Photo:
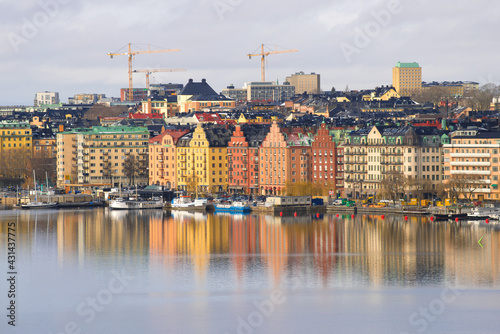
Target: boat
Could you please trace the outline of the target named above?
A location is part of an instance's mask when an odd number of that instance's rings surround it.
[[[190,196],[180,196],[175,198],[171,201],[171,208],[175,210],[196,210],[205,211],[208,203],[208,200],[205,198],[199,198],[194,200],[193,202]]]
[[[239,212],[237,213],[245,212],[249,212],[252,210],[251,209],[247,202],[237,201],[233,201],[235,202],[224,202],[216,204],[214,206],[216,212]]]
[[[457,214],[453,213],[449,214],[438,214],[434,213],[433,215],[435,220],[437,221],[442,220],[450,220],[448,219],[454,220],[458,218],[460,220],[467,219],[468,217],[469,216],[465,213]]]
[[[56,208],[58,207],[58,203],[54,202],[42,203],[44,202],[38,202],[37,191],[37,187],[36,180],[35,171],[33,171],[35,191],[35,201],[33,202],[31,201],[25,204],[22,204],[21,207],[23,209],[43,209]],[[48,184],[47,187],[48,189]]]
[[[145,200],[138,198],[130,198],[126,199],[121,197],[116,199],[110,200],[109,205],[109,209],[120,210],[131,210],[154,209],[163,209],[163,201],[158,198],[154,198],[150,200]]]
[[[500,208],[494,207],[476,207],[472,208],[470,213],[467,215],[468,219],[473,220],[480,220],[493,219],[498,220],[500,217]]]
[[[84,202],[59,202],[58,207],[61,208],[76,208],[95,207],[100,207],[104,206],[104,202],[100,201],[88,201]]]

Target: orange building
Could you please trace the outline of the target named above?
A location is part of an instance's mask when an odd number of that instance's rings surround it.
[[[279,127],[277,123],[273,122],[270,131],[261,145],[259,156],[260,166],[260,190],[262,194],[284,194],[287,181],[291,183],[306,182],[310,180],[309,160],[311,149],[311,138],[301,133],[286,134]]]
[[[177,185],[176,182],[177,178],[176,171],[176,147],[178,139],[189,132],[189,130],[166,130],[161,134],[153,138],[149,139],[149,184],[161,185],[171,189],[175,189]]]

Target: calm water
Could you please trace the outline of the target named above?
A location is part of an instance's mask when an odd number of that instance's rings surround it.
[[[0,285],[1,333],[246,333],[500,333],[500,228],[483,223],[475,225],[431,222],[426,218],[410,217],[408,223],[401,217],[358,216],[354,219],[333,215],[292,217],[279,217],[260,215],[210,215],[154,211],[132,212],[113,212],[106,209],[35,211],[0,211],[0,266],[2,274],[8,279],[7,246],[8,222],[16,222],[16,294],[16,327],[7,325],[8,283],[5,278]],[[482,237],[483,248],[476,242]]]

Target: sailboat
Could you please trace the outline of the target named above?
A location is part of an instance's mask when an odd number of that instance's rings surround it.
[[[23,209],[37,209],[56,208],[58,205],[58,203],[50,202],[48,203],[38,202],[37,193],[36,179],[35,175],[35,171],[33,171],[35,191],[35,201],[33,202],[31,201],[25,204],[22,204],[21,207]]]

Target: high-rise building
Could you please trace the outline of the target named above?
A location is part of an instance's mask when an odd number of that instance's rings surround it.
[[[306,93],[309,94],[318,94],[321,92],[320,85],[320,75],[313,72],[310,74],[306,74],[303,72],[298,72],[286,78],[286,81],[291,85],[295,87],[295,93],[298,94]]]
[[[244,89],[247,89],[247,100],[252,101],[273,101],[280,102],[288,100],[295,94],[295,87],[289,84],[279,85],[274,82],[251,82],[245,84]]]
[[[393,86],[400,95],[405,96],[420,92],[422,88],[422,69],[417,62],[411,63],[404,63],[398,62],[393,69]]]
[[[59,104],[60,102],[59,97],[59,93],[57,92],[52,92],[47,91],[43,92],[39,92],[35,94],[34,105],[35,107],[39,107],[43,105],[48,105]]]

